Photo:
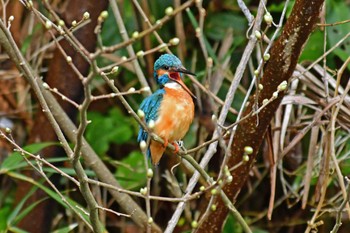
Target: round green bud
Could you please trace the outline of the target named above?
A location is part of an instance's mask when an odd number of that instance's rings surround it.
[[[179,44],[180,40],[180,39],[176,37],[174,38],[173,38],[169,41],[171,45],[175,46]]]
[[[141,51],[138,51],[136,55],[138,56],[136,57],[143,57],[144,55],[144,51],[140,50]]]
[[[260,31],[256,30],[254,33],[256,38],[259,40],[261,40],[262,36]]]
[[[48,19],[45,23],[45,28],[49,30],[50,29],[52,28],[52,22],[49,20]]]
[[[273,23],[273,18],[269,12],[267,12],[264,16],[264,21],[269,25],[271,25],[272,21]]]
[[[106,19],[108,16],[108,11],[102,11],[100,14],[101,18]]]
[[[243,157],[243,162],[248,162],[250,159],[248,155],[246,154],[244,154]]]
[[[270,54],[268,53],[264,54],[263,57],[264,61],[268,61],[270,58]]]
[[[250,146],[245,146],[244,149],[245,154],[248,154],[249,155],[253,153],[253,148]]]
[[[90,16],[89,12],[85,12],[83,15],[83,19],[86,20],[90,18]]]
[[[174,10],[172,9],[174,8],[170,6],[165,9],[165,14],[169,16],[172,15],[172,14]]]
[[[118,66],[114,66],[111,71],[112,73],[116,73],[119,69],[119,67]]]
[[[194,221],[191,222],[191,227],[193,228],[197,228],[198,226],[198,222],[194,220]]]
[[[140,144],[140,148],[143,152],[147,147],[147,144],[145,140],[140,141],[140,142],[139,146]]]
[[[148,178],[152,178],[153,176],[153,171],[150,167],[147,171],[147,176]]]
[[[148,127],[151,129],[153,129],[155,125],[155,121],[154,120],[150,120],[148,124]]]
[[[67,63],[71,64],[70,63],[72,62],[72,58],[69,56],[67,56],[66,59]]]

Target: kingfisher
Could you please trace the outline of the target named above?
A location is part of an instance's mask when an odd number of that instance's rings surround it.
[[[144,99],[139,108],[146,114],[144,118],[147,125],[152,119],[154,122],[153,132],[164,140],[164,144],[151,140],[147,153],[154,165],[158,164],[169,142],[174,145],[176,154],[180,148],[176,142],[182,139],[187,132],[194,117],[194,105],[193,98],[196,98],[192,92],[187,87],[182,80],[183,74],[196,75],[184,68],[179,58],[171,54],[163,54],[154,62],[154,78],[159,87],[160,88],[151,95]],[[147,131],[140,126],[138,137],[138,141],[147,140],[148,135]]]

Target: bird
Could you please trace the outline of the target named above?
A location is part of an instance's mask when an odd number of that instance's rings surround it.
[[[147,125],[153,120],[154,124],[152,128],[154,133],[163,139],[164,144],[151,140],[148,148],[147,149],[147,154],[151,159],[152,164],[157,166],[169,142],[174,145],[176,154],[179,150],[179,145],[175,142],[182,139],[186,134],[194,118],[194,104],[193,99],[196,99],[195,95],[192,93],[182,80],[183,74],[187,74],[195,76],[195,74],[185,69],[182,64],[179,58],[171,54],[163,54],[154,62],[154,78],[159,88],[151,95],[145,98],[141,103],[140,108],[144,113],[144,119]],[[147,131],[140,126],[140,129],[138,135],[138,142],[145,141],[147,140],[148,135]]]

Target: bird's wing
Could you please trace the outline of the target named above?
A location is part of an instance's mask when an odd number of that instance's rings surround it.
[[[150,96],[149,96],[145,99],[143,101],[140,106],[140,108],[145,114],[145,120],[147,124],[148,124],[150,120],[154,120],[155,122],[158,117],[158,111],[165,92],[165,90],[163,89],[159,89]],[[147,136],[148,136],[147,132],[140,126],[140,128],[137,141],[138,139],[139,143],[142,140],[147,140]]]

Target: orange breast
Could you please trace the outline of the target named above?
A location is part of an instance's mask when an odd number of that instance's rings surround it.
[[[165,87],[165,93],[159,112],[159,116],[155,124],[154,132],[158,135],[164,139],[168,139],[169,143],[183,138],[187,132],[194,117],[194,105],[193,101],[191,97],[186,91],[181,88],[177,89],[169,88]]]

